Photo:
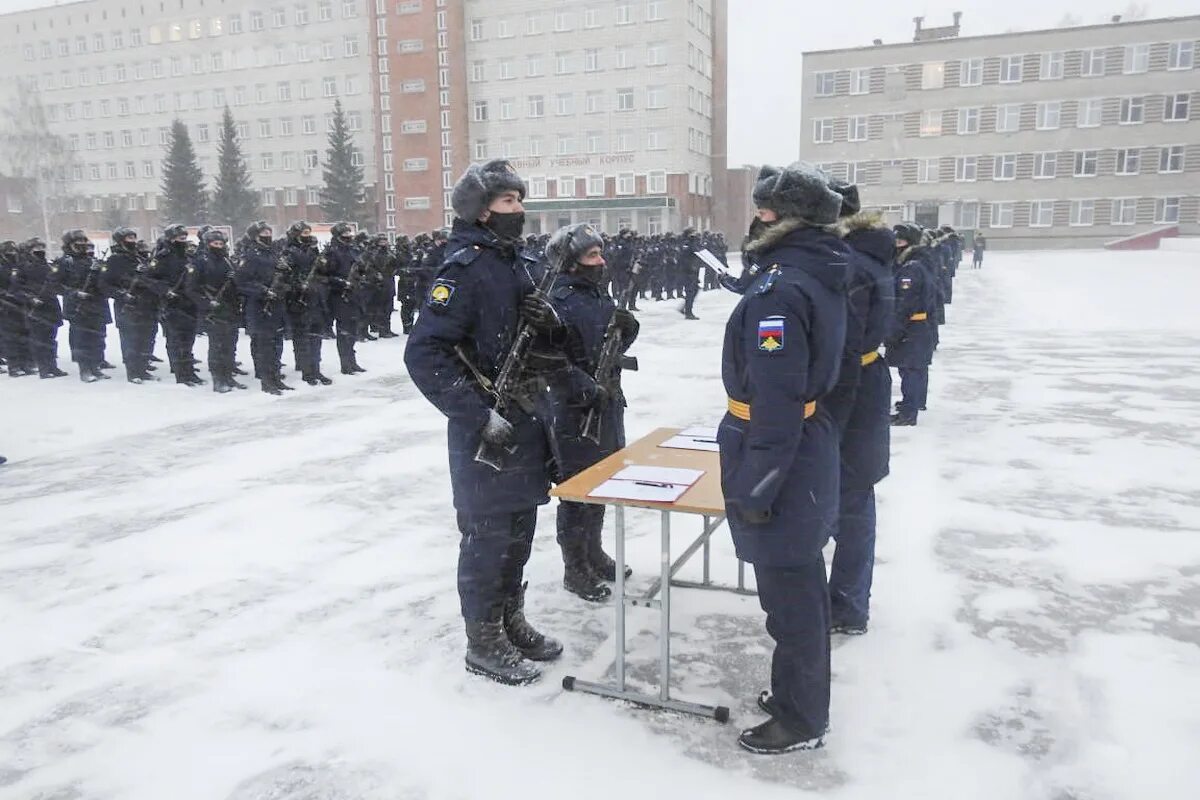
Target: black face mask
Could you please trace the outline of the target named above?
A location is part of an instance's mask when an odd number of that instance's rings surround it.
[[[594,284],[598,284],[602,278],[604,269],[604,265],[588,265],[576,261],[574,268],[573,273]]]
[[[180,241],[172,240],[170,244],[174,249],[179,250],[183,250],[187,248],[188,242],[186,241]]]
[[[503,241],[510,242],[515,242],[521,239],[522,234],[525,223],[525,212],[507,213],[492,212],[484,225]]]
[[[270,247],[272,243],[272,237],[269,235],[261,235],[257,238],[260,244],[265,247]]]

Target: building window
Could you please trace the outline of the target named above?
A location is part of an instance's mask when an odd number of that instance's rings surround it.
[[[665,43],[657,42],[659,43],[651,43],[647,48],[647,66],[662,66],[667,64],[666,54],[667,50]]]
[[[304,158],[304,168],[308,170],[319,168],[319,155],[317,151],[313,150],[305,151]],[[316,201],[311,200],[308,202],[312,203]]]
[[[570,93],[556,94],[556,116],[565,116],[574,114],[574,94]]]
[[[636,179],[634,173],[621,173],[617,175],[616,186],[616,195],[633,195],[636,191]]]
[[[337,93],[337,89],[336,78],[331,76],[327,76],[322,79],[323,93],[323,97],[334,97]]]
[[[586,181],[586,195],[593,197],[597,197],[604,196],[605,192],[605,179],[603,175],[588,175]]]
[[[1119,198],[1112,201],[1111,225],[1132,225],[1136,223],[1137,198]]]
[[[574,197],[575,191],[575,177],[567,176],[557,178],[556,183],[556,196],[562,198],[569,198]]]
[[[316,118],[313,116],[306,116],[302,118],[302,132],[306,135],[311,135],[317,133]]]
[[[1141,148],[1127,148],[1116,150],[1116,159],[1115,174],[1120,175],[1136,175],[1140,173]]]
[[[603,148],[603,133],[600,131],[588,131],[585,136],[586,150],[588,154],[598,154],[602,152]]]
[[[1165,96],[1164,117],[1164,121],[1170,122],[1185,121],[1189,120],[1190,116],[1190,94],[1186,93],[1180,93]]]
[[[1053,200],[1039,200],[1031,203],[1030,212],[1030,227],[1051,227],[1053,224],[1053,220],[1055,204]]]
[[[631,88],[622,88],[617,90],[616,95],[616,99],[617,103],[616,108],[617,111],[630,111],[634,110],[634,90]]]
[[[1101,98],[1087,98],[1079,101],[1079,106],[1077,122],[1077,127],[1083,128],[1100,126],[1102,121],[1102,114],[1103,102]]]
[[[287,102],[291,100],[291,87],[289,82],[281,82],[277,84],[277,100],[280,102]]]
[[[955,162],[955,181],[960,182],[974,182],[977,178],[977,164],[978,160],[976,156],[958,156]]]
[[[990,228],[1011,228],[1013,225],[1014,211],[1014,203],[1010,202],[993,202],[991,205],[991,211]]]
[[[404,201],[404,208],[407,210],[427,210],[432,206],[428,196],[423,197],[406,197]]]
[[[993,180],[997,181],[1014,180],[1016,177],[1017,154],[1003,154],[994,156],[993,167]]]
[[[632,132],[627,130],[621,130],[616,133],[616,140],[615,151],[621,153],[634,152],[634,137]]]
[[[1019,130],[1020,126],[1020,120],[1021,104],[1004,104],[996,107],[996,119],[995,126],[996,132],[1015,132]]]
[[[917,161],[917,181],[920,183],[937,183],[940,179],[940,169],[939,167],[940,159],[936,158],[924,158]]]
[[[1061,113],[1062,105],[1061,101],[1047,101],[1038,103],[1036,115],[1036,126],[1038,130],[1050,130],[1059,129],[1061,122]]]
[[[1134,44],[1132,45],[1126,45],[1124,49],[1124,58],[1123,71],[1127,74],[1143,73],[1148,71],[1149,67],[1150,44]]]
[[[1194,65],[1194,49],[1195,45],[1194,41],[1179,41],[1170,43],[1168,53],[1168,70],[1183,70],[1192,69]]]
[[[1089,177],[1097,175],[1098,151],[1094,150],[1086,150],[1075,152],[1074,175],[1077,177]]]
[[[816,96],[820,97],[833,96],[836,92],[836,72],[830,71],[816,72]]]
[[[483,82],[486,77],[486,63],[483,61],[474,61],[471,66],[471,76],[470,80],[473,82]]]
[[[528,116],[531,118],[540,118],[545,116],[545,99],[541,94],[536,96],[529,96],[528,101]]]
[[[1120,108],[1120,124],[1140,124],[1144,122],[1145,101],[1144,97],[1122,98]]]
[[[512,30],[509,20],[505,19],[497,21],[497,38],[511,38],[515,35]]]
[[[484,25],[483,20],[477,19],[470,20],[469,29],[469,37],[471,41],[481,41],[484,37]]]
[[[1184,145],[1173,145],[1160,148],[1159,169],[1159,173],[1175,173],[1183,171],[1184,157]]]
[[[548,182],[546,178],[541,176],[528,177],[528,185],[529,197],[535,199],[548,197]]]
[[[979,108],[962,108],[958,110],[958,124],[957,131],[959,135],[978,134],[980,129],[980,118],[981,114]]]
[[[1039,179],[1048,179],[1056,177],[1057,173],[1058,153],[1051,150],[1051,152],[1040,152],[1035,154],[1034,161],[1034,172],[1033,177]]]
[[[646,149],[649,151],[663,150],[667,149],[667,135],[665,131],[660,129],[652,129],[647,131],[647,136]]]
[[[589,114],[593,114],[602,112],[604,108],[603,99],[603,93],[600,91],[588,91],[585,95],[585,113]]]
[[[647,10],[646,21],[660,21],[665,19],[662,8],[663,4],[662,0],[649,0],[647,3]]]
[[[1095,200],[1075,200],[1071,201],[1070,209],[1069,224],[1072,226],[1090,226],[1094,224],[1094,218]]]
[[[848,119],[848,141],[856,142],[859,141],[866,141],[868,137],[868,117],[864,116],[855,116]]]
[[[942,132],[943,111],[939,109],[934,110],[925,110],[921,112],[919,135],[923,137],[940,136]]]
[[[857,68],[850,71],[850,94],[855,95],[867,94],[870,92],[871,72],[870,68]]]
[[[529,142],[529,155],[532,157],[541,157],[543,154],[543,137],[539,136],[531,136]]]
[[[476,122],[484,122],[488,121],[488,101],[484,100],[479,100],[474,102],[473,109],[473,120]]]
[[[344,57],[355,57],[359,55],[359,40],[357,36],[346,36],[344,39]]]
[[[632,3],[621,3],[616,6],[615,21],[616,25],[626,25],[633,23]]]
[[[1041,56],[1040,80],[1055,80],[1064,78],[1065,53],[1061,51],[1045,52]]]
[[[1106,59],[1106,52],[1104,48],[1093,48],[1082,51],[1081,72],[1081,76],[1086,77],[1098,77],[1104,75],[1106,67],[1105,63]]]
[[[816,119],[814,122],[813,139],[814,143],[832,143],[834,134],[834,121],[831,119]]]
[[[476,140],[474,144],[474,160],[483,160],[488,158],[488,144],[486,140]]]
[[[940,61],[936,62],[927,62],[922,65],[922,75],[921,88],[925,90],[938,89],[943,88],[944,84],[945,62]]]
[[[542,31],[541,24],[541,18],[536,14],[529,14],[526,18],[526,35],[540,35]]]
[[[615,69],[631,69],[634,65],[632,55],[632,48],[625,46],[618,46],[615,51]]]
[[[539,77],[544,75],[541,55],[529,55],[527,58],[527,77]]]
[[[983,66],[983,58],[971,58],[960,61],[960,86],[977,86],[982,84]]]
[[[1180,198],[1176,197],[1167,197],[1155,199],[1155,224],[1174,224],[1180,222]]]
[[[1023,71],[1023,56],[1019,55],[1004,56],[1000,60],[1000,64],[999,83],[1017,83],[1022,81]]]
[[[502,120],[512,120],[516,118],[515,111],[515,106],[516,102],[515,98],[503,98],[499,100],[499,118]]]
[[[957,227],[964,229],[974,229],[978,228],[979,216],[979,205],[977,201],[964,201],[959,204],[957,211]]]
[[[554,16],[554,32],[566,32],[571,30],[571,25],[570,14],[565,11],[557,11]]]
[[[584,52],[584,72],[595,72],[600,70],[600,49],[586,49]]]
[[[647,86],[646,103],[647,109],[662,109],[666,107],[666,97],[667,91],[665,87],[659,86]]]

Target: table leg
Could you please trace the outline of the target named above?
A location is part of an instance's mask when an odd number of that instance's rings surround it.
[[[745,591],[745,562],[738,558],[737,585],[738,592]]]
[[[625,508],[619,505],[615,506],[616,548],[615,558],[616,562],[616,616],[615,629],[616,647],[615,674],[616,684],[619,691],[625,691],[625,615],[626,611],[625,590]]]
[[[660,618],[661,622],[660,661],[660,700],[667,702],[670,698],[670,582],[671,559],[670,534],[670,512],[662,511],[661,554],[661,597]]]
[[[706,585],[710,584],[710,555],[711,545],[710,538],[705,537],[703,548],[703,574],[702,582]],[[703,520],[704,530],[707,531],[710,526],[710,518],[704,515]]]

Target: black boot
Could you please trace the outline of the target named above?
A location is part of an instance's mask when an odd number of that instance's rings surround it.
[[[295,387],[289,386],[284,382],[282,374],[277,374],[275,381],[276,386],[281,390],[286,391],[291,391],[295,390]]]
[[[102,360],[99,364],[97,368],[100,370],[113,370],[117,367],[106,360]]]
[[[917,426],[917,419],[914,417],[907,417],[898,413],[892,415],[890,423],[892,427]]]
[[[355,360],[352,365],[351,370],[352,368],[353,373],[365,373],[368,371],[364,368]]]
[[[316,375],[316,379],[318,380],[321,385],[327,386],[333,384],[333,380],[322,374],[319,371]]]
[[[239,366],[234,366],[233,375],[244,376],[248,375],[248,372]]]
[[[213,376],[213,380],[212,383],[214,392],[223,394],[231,392],[233,388],[224,378],[217,376]]]
[[[108,375],[101,371],[104,367],[98,366],[91,368],[92,375],[98,380],[108,380],[112,377]]]
[[[616,564],[614,559],[604,552],[602,542],[602,531],[597,531],[588,535],[586,547],[587,559],[594,573],[602,580],[612,582],[616,581]],[[624,570],[624,575],[627,580],[632,574],[632,569],[627,565]]]
[[[586,540],[578,536],[573,536],[561,542],[564,565],[564,574],[563,585],[568,591],[589,602],[601,602],[611,597],[611,589],[603,583],[593,570],[588,560]]]
[[[59,369],[56,365],[48,369],[40,370],[39,375],[41,379],[50,379],[68,376],[68,373]]]
[[[773,755],[802,750],[812,750],[820,748],[825,744],[823,736],[809,737],[794,733],[774,717],[757,726],[742,731],[738,739],[739,746],[753,753]]]
[[[542,662],[556,660],[562,653],[563,647],[560,642],[537,631],[526,619],[524,612],[524,599],[528,584],[524,583],[516,594],[505,602],[503,614],[504,627],[509,641],[529,660]]]
[[[263,379],[261,382],[261,388],[263,392],[273,395],[282,395],[282,391],[276,386],[275,381],[268,379]]]
[[[320,385],[318,380],[315,375],[309,374],[305,374],[301,379],[307,384],[314,387]]]
[[[227,384],[232,388],[240,390],[246,390],[248,386],[239,382],[231,377],[227,380]]]
[[[490,620],[480,622],[470,621],[465,622],[468,645],[465,661],[467,671],[506,685],[518,686],[532,683],[541,677],[541,672],[535,664],[525,658],[522,654],[509,640],[505,632],[499,609]]]

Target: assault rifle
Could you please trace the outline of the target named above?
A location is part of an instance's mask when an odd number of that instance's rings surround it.
[[[597,362],[593,379],[608,392],[610,402],[618,402],[619,380],[620,370],[638,371],[638,363],[636,358],[623,355],[623,337],[617,321],[617,310],[627,306],[634,290],[634,283],[632,279],[630,284],[622,294],[608,323]],[[582,424],[581,435],[595,444],[599,444],[602,418],[602,408],[594,405],[589,408]],[[633,278],[640,269],[640,264],[634,268]]]
[[[493,410],[505,420],[509,419],[514,404],[528,411],[531,407],[528,399],[521,396],[517,390],[522,380],[535,332],[533,326],[523,319],[518,324],[516,334],[494,382],[488,378],[471,359],[461,345],[455,347],[455,352],[475,378],[480,388],[493,398]],[[474,457],[475,461],[485,464],[500,472],[503,468],[505,454],[513,452],[515,447],[503,447],[481,440]],[[558,276],[561,269],[558,265],[549,264],[535,292],[536,296],[544,299]]]
[[[284,293],[290,280],[291,273],[285,258],[281,256],[277,261],[274,267],[274,273],[272,281],[267,291],[262,310],[266,316],[270,316],[274,313],[275,303]]]

